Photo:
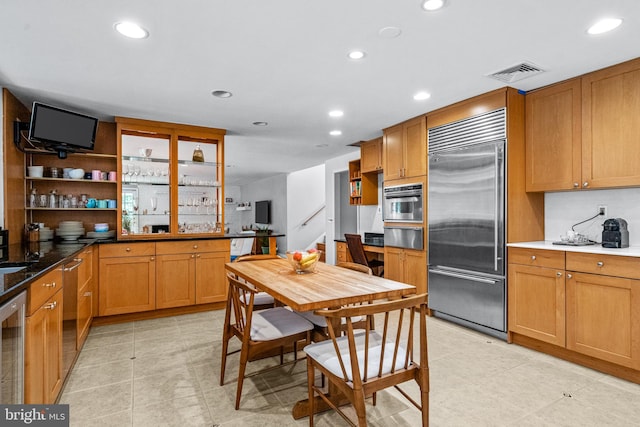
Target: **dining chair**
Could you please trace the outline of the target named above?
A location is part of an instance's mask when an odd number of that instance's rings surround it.
[[[277,304],[274,299],[271,295],[266,292],[257,292],[255,295],[254,310],[260,310],[273,307]],[[271,259],[278,258],[278,256],[274,254],[254,255],[248,254],[239,256],[232,261],[237,262],[251,261]]]
[[[361,238],[360,234],[349,234],[347,233],[344,235],[347,242],[348,249],[353,260],[353,262],[359,264],[367,266],[373,270],[379,267],[383,267],[385,262],[377,259],[368,259],[364,250],[363,244]],[[381,268],[378,275],[381,276],[383,275],[383,268]]]
[[[244,283],[229,275],[229,292],[227,301],[222,342],[220,385],[224,385],[224,381],[227,356],[238,352],[238,350],[228,353],[228,343],[235,335],[241,342],[240,357],[236,393],[235,410],[239,409],[243,383],[248,362],[270,355],[279,350],[280,358],[280,365],[274,366],[252,373],[254,375],[284,364],[284,348],[293,345],[294,361],[297,361],[297,343],[303,340],[307,343],[311,342],[311,332],[313,324],[291,311],[283,307],[275,307],[258,311],[254,310],[255,297],[258,292],[251,284]]]
[[[327,320],[330,340],[314,343],[306,346],[309,402],[309,425],[313,426],[316,393],[328,405],[337,412],[352,426],[366,426],[365,396],[373,395],[373,404],[376,405],[376,393],[381,390],[393,386],[406,398],[421,411],[423,426],[428,426],[429,418],[429,379],[426,324],[427,294],[422,294],[417,296],[367,305],[329,310],[319,310],[315,313],[325,316]],[[314,382],[316,368],[345,395],[354,407],[357,417],[357,424],[335,405]],[[352,320],[353,315],[371,317],[378,315],[384,319],[382,331],[371,330],[368,326],[364,331],[355,333]],[[416,380],[420,391],[420,403],[417,402],[398,385],[409,380]],[[346,323],[346,336],[340,336],[336,333],[334,325],[340,325],[343,318]],[[417,312],[418,319],[419,348],[414,352],[414,334]]]

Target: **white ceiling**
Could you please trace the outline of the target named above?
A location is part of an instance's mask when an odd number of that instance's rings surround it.
[[[120,0],[98,1],[74,0],[3,0],[0,9],[0,83],[27,105],[36,100],[99,116],[104,121],[120,116],[193,124],[226,129],[226,184],[245,184],[264,177],[310,167],[355,149],[347,144],[380,136],[383,128],[449,104],[506,85],[485,75],[527,60],[547,71],[511,85],[526,91],[640,56],[640,0],[449,0],[445,8],[435,14],[422,11],[419,0],[183,0]],[[113,30],[114,22],[134,20],[151,32],[148,39],[128,40]],[[587,27],[603,16],[624,18],[622,26],[608,34],[597,36],[586,35]],[[378,30],[392,25],[403,30],[398,38],[382,38]],[[347,58],[348,51],[358,48],[366,52],[365,59],[357,62]],[[413,101],[412,95],[421,89],[433,94],[427,101]],[[232,98],[220,99],[210,95],[213,90],[231,90]],[[330,109],[343,109],[344,117],[338,119],[327,116]],[[334,128],[343,131],[340,137],[328,135]],[[254,121],[267,121],[268,127],[253,126]]]

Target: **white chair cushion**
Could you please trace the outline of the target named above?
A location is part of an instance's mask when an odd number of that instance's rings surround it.
[[[326,318],[323,316],[317,315],[312,311],[306,311],[304,312],[295,312],[299,315],[303,317],[315,325],[323,328],[327,326]],[[363,320],[364,316],[355,316],[351,318],[352,322],[358,322]],[[341,323],[346,325],[346,319],[342,317]]]
[[[257,305],[261,305],[274,304],[274,299],[272,296],[265,292],[259,292],[254,295],[254,306]],[[250,295],[246,294],[243,296],[245,304],[249,304],[249,296]]]
[[[256,341],[268,341],[312,330],[314,325],[300,316],[282,307],[276,307],[268,309],[257,311],[253,313],[251,329],[251,340]]]
[[[304,348],[304,352],[310,357],[339,377],[344,377],[340,367],[340,363],[333,344],[333,340],[326,340],[316,343],[310,344]],[[367,378],[372,378],[378,375],[382,348],[382,337],[377,331],[370,331],[369,336],[369,344]],[[348,337],[344,336],[336,339],[349,381],[353,380],[348,344]],[[356,350],[361,378],[364,378],[364,363],[365,333],[362,332],[354,334]],[[385,348],[382,372],[383,375],[391,372],[395,344],[392,342],[387,342]],[[395,370],[403,368],[406,355],[406,351],[403,347],[399,347],[395,366]]]

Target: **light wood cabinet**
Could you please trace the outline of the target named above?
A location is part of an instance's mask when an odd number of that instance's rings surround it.
[[[128,118],[116,117],[118,145],[118,175],[124,177],[118,188],[120,195],[118,226],[118,239],[162,238],[191,235],[221,235],[224,231],[224,140],[225,130]]]
[[[565,347],[565,285],[564,252],[558,251],[547,251],[516,248],[509,248],[508,283],[508,330],[562,347]]]
[[[100,273],[99,288],[99,315],[103,316],[154,310],[156,305],[155,297],[156,281],[155,243],[145,242],[140,243],[105,244],[100,246],[99,269]]]
[[[383,130],[383,172],[385,181],[403,178],[413,177],[426,175],[427,171],[426,157],[427,153],[426,128],[426,120],[425,116],[421,116]]]
[[[78,268],[78,283],[77,290],[76,345],[78,350],[80,350],[88,334],[93,317],[95,313],[93,309],[94,305],[94,299],[96,299],[95,288],[97,277],[96,271],[97,267],[97,250],[93,247],[89,247],[76,257],[83,261]]]
[[[378,173],[383,170],[382,162],[383,160],[383,138],[381,137],[368,141],[364,142],[360,145],[361,155],[361,173],[367,173],[371,172]]]
[[[156,263],[157,272],[156,291],[156,308],[160,309],[165,308],[191,305],[195,303],[195,253],[183,253],[179,254],[158,255]]]
[[[508,312],[510,337],[519,342],[518,334],[567,349],[557,353],[571,360],[577,360],[597,369],[624,374],[623,367],[640,370],[640,307],[637,303],[640,299],[640,258],[632,257],[565,251],[527,249],[510,247],[508,276],[509,296]]]
[[[405,283],[416,286],[418,293],[422,293],[427,292],[427,279],[426,256],[426,251],[422,251],[390,247],[384,247],[384,277],[388,279]]]
[[[377,173],[362,173],[361,166],[361,160],[360,159],[349,162],[350,192],[350,205],[376,205],[378,202],[378,193],[377,186],[378,182],[377,177]]]
[[[573,272],[568,272],[566,281],[567,303],[567,348],[599,359],[640,370],[640,308],[636,302],[640,301],[640,281],[630,279]]]
[[[156,245],[157,261],[156,308],[166,308],[224,301],[226,298],[227,284],[224,264],[230,259],[230,249],[228,240],[195,241],[175,242],[159,242]]]
[[[336,242],[336,261],[337,263],[342,262],[350,262],[353,260],[352,259],[348,250],[348,245],[344,242]]]
[[[526,97],[527,191],[546,191],[578,189],[629,187],[640,185],[640,170],[637,166],[640,161],[640,146],[637,142],[637,136],[640,132],[640,104],[636,101],[640,96],[640,58],[528,93]]]
[[[582,183],[581,158],[582,136],[581,119],[581,79],[573,79],[568,81],[526,94],[526,191],[537,191],[568,190],[581,187]]]
[[[50,404],[55,402],[63,384],[62,369],[62,336],[63,314],[63,294],[61,285],[54,294],[39,307],[29,307],[28,311],[32,313],[26,319],[25,352],[25,403],[34,404]],[[41,283],[37,282],[30,286],[40,287]]]

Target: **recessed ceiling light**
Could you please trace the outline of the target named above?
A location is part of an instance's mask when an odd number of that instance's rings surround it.
[[[320,148],[324,148],[329,146],[330,145],[325,143],[323,144],[316,144],[315,147]]]
[[[390,27],[385,27],[379,30],[379,36],[385,38],[394,38],[398,37],[401,33],[401,29],[397,27],[389,26]]]
[[[221,98],[228,98],[232,97],[232,93],[228,91],[220,90],[216,90],[212,92],[212,95]]]
[[[329,116],[332,117],[342,117],[344,115],[343,111],[339,110],[333,110],[329,112]]]
[[[597,22],[588,29],[587,32],[592,35],[602,34],[610,31],[616,28],[621,25],[623,19],[615,18],[606,18]]]
[[[338,136],[342,135],[342,132],[339,130],[334,130],[330,132],[330,135],[334,136]]]
[[[424,92],[419,92],[414,95],[413,98],[414,100],[419,101],[429,99],[431,96],[431,94],[423,91]]]
[[[424,0],[422,3],[422,8],[426,11],[435,11],[440,9],[444,6],[445,2],[445,0]]]
[[[124,21],[122,22],[118,22],[114,24],[114,28],[121,34],[127,37],[137,39],[147,38],[149,34],[148,31],[136,24],[131,22]]]
[[[350,59],[357,60],[361,59],[365,57],[365,52],[357,50],[349,52],[348,56]]]
[[[251,123],[256,126],[267,126],[268,124],[268,122],[261,121],[258,121]]]

